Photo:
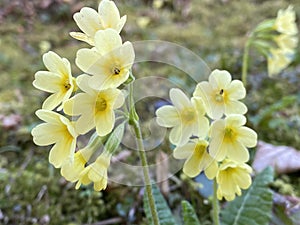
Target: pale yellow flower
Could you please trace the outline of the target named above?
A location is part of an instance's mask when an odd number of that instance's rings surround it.
[[[277,18],[275,19],[274,28],[279,32],[288,35],[296,35],[298,32],[297,26],[295,21],[296,19],[295,11],[294,11],[292,6],[289,6],[287,9],[283,10],[282,9],[278,11]]]
[[[91,8],[87,7],[83,7],[79,12],[74,14],[73,18],[80,29],[84,33],[78,32],[71,32],[70,35],[74,38],[78,40],[83,41],[91,45],[94,45],[94,37],[97,31],[102,30],[109,28],[116,30],[116,32],[120,33],[126,21],[126,15],[120,18],[120,14],[118,9],[113,1],[106,0],[102,0],[99,4],[98,8],[98,12]]]
[[[76,61],[76,65],[83,71],[88,74],[93,75],[88,84],[93,88],[98,90],[103,89],[109,88],[113,88],[117,87],[123,83],[127,80],[129,76],[130,70],[134,61],[135,55],[134,50],[132,44],[128,41],[122,44],[122,40],[119,34],[115,30],[111,29],[107,29],[102,31],[98,31],[95,36],[95,47],[91,49],[80,49],[77,53]]]
[[[35,79],[33,82],[33,86],[37,88],[46,92],[52,93],[44,102],[42,106],[43,109],[52,110],[68,99],[76,88],[75,81],[72,76],[71,72],[71,68],[70,64],[68,60],[64,58],[62,58],[54,52],[50,51],[50,52],[43,54],[43,61],[48,71],[38,71],[35,75]],[[62,106],[57,109],[61,110]]]
[[[227,115],[234,114],[245,114],[247,111],[247,107],[241,102],[238,100],[245,98],[246,92],[242,82],[238,80],[232,80],[231,75],[227,71],[221,70],[214,70],[209,77],[209,82],[204,81],[199,83],[196,87],[194,94],[195,97],[201,97],[204,103],[208,116],[213,119],[217,119],[221,118],[223,114]]]
[[[244,126],[246,122],[246,118],[242,115],[235,114],[237,115],[230,115],[224,119],[220,119],[213,122],[211,126],[210,134],[210,138],[209,154],[218,161],[222,161],[226,157],[232,160],[239,162],[245,162],[249,160],[249,153],[246,147],[255,147],[257,143],[257,136],[256,132],[249,128]]]
[[[63,163],[61,169],[61,175],[67,180],[71,182],[74,182],[78,180],[79,178],[79,174],[83,171],[86,164],[94,152],[94,149],[92,148],[86,147],[76,152],[73,160],[68,160]]]
[[[92,88],[88,85],[88,81],[90,77],[87,75],[82,75],[77,78],[77,83],[80,89],[85,92],[76,94],[76,95],[64,103],[64,112],[69,115],[76,116],[80,115],[79,119],[75,123],[75,128],[79,134],[85,134],[96,126],[96,131],[99,136],[104,136],[110,133],[114,127],[115,119],[114,109],[116,109],[122,106],[124,102],[124,95],[119,89],[115,89],[111,88],[98,91]]]
[[[76,144],[77,133],[75,131],[73,124],[68,119],[61,115],[57,113],[47,110],[37,110],[36,115],[42,120],[46,122],[41,124],[40,124],[33,128],[32,133],[34,143],[41,146],[45,146],[54,144],[50,151],[49,156],[49,161],[54,167],[59,168],[61,167],[63,163],[67,160],[72,160],[74,155]]]
[[[294,36],[287,35],[283,34],[276,36],[274,39],[278,46],[285,52],[289,52],[294,53],[296,48],[298,44],[298,37]]]
[[[198,139],[193,139],[188,143],[182,146],[176,147],[173,152],[174,158],[179,159],[186,159],[186,160],[183,167],[183,171],[186,175],[190,177],[194,177],[200,174],[201,171],[204,171],[206,176],[210,179],[213,179],[216,175],[217,169],[218,171],[218,166],[217,161],[216,161],[208,154],[207,150],[208,142],[204,140]]]
[[[224,160],[220,166],[216,176],[216,180],[218,185],[217,193],[217,197],[220,201],[223,197],[228,201],[233,201],[236,195],[240,196],[241,194],[241,189],[248,189],[250,186],[252,182],[250,174],[252,173],[252,168],[248,165],[244,163],[239,163],[232,161],[228,160]]]
[[[169,138],[171,143],[177,145],[181,146],[187,143],[189,139],[192,135],[202,138],[206,137],[208,131],[209,125],[208,119],[204,116],[205,112],[201,99],[194,97],[190,100],[181,90],[173,87],[170,91],[170,98],[174,106],[169,105],[159,108],[156,112],[157,119],[156,120],[159,125],[165,127],[172,128]]]
[[[270,53],[267,59],[268,63],[268,75],[271,77],[279,73],[288,66],[291,62],[294,54],[290,52],[277,48],[279,49],[270,49]]]
[[[104,152],[96,159],[97,160],[86,167],[85,167],[83,171],[80,173],[78,182],[77,183],[75,188],[77,189],[82,185],[80,184],[87,185],[92,182],[94,183],[94,190],[96,191],[100,191],[106,188],[107,186],[107,171],[110,164],[111,154],[107,153],[108,152]]]

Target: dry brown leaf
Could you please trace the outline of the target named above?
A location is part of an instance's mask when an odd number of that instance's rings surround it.
[[[258,142],[257,150],[252,166],[255,171],[259,172],[261,171],[268,166],[272,166],[277,173],[281,174],[299,171],[300,169],[300,151],[299,151],[292,147],[286,146],[275,146],[271,144],[266,143],[262,141]]]

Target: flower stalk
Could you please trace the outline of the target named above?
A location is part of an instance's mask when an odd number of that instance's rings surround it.
[[[147,157],[146,156],[143,141],[142,134],[139,122],[139,118],[136,112],[134,104],[133,93],[133,84],[132,81],[129,85],[129,102],[130,106],[129,122],[131,126],[133,126],[136,138],[137,146],[143,169],[144,181],[147,194],[151,213],[154,225],[160,225],[159,221],[158,216],[155,205],[152,188],[149,172],[148,167]]]
[[[220,225],[219,214],[219,204],[217,196],[217,183],[216,179],[214,179],[213,186],[213,221],[214,225]]]

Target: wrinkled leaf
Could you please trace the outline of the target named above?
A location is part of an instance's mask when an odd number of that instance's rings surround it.
[[[184,201],[181,202],[182,208],[182,215],[184,223],[184,225],[201,225],[198,219],[193,207],[192,206],[189,202],[184,200]]]
[[[160,191],[156,185],[154,184],[152,184],[152,186],[153,196],[155,200],[155,204],[156,210],[158,214],[160,225],[176,225],[176,223],[173,216],[171,211]],[[153,222],[149,204],[148,197],[146,190],[145,189],[144,198],[144,208],[147,219],[149,223],[147,224],[151,225],[154,223]]]
[[[275,146],[271,144],[266,143],[262,141],[258,142],[257,150],[252,166],[253,167],[255,171],[260,172],[264,169],[269,166],[273,167],[275,171],[279,174],[292,172],[299,171],[300,169],[300,151],[288,146]]]
[[[268,184],[273,180],[273,169],[269,167],[262,172],[263,173],[258,174],[250,188],[244,192],[242,196],[238,197],[233,201],[229,202],[221,213],[222,224],[225,225],[268,225],[271,217],[272,201],[272,191],[268,188]]]

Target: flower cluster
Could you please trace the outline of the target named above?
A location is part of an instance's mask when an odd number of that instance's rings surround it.
[[[160,108],[156,111],[157,123],[161,126],[171,128],[169,139],[171,143],[175,145],[174,153],[174,157],[178,159],[186,159],[183,168],[183,172],[190,177],[196,177],[202,170],[209,179],[216,179],[218,186],[218,199],[224,198],[229,201],[234,199],[236,194],[241,196],[241,189],[247,189],[251,183],[251,179],[250,174],[252,170],[246,163],[249,159],[249,154],[247,148],[255,147],[257,142],[257,134],[251,129],[245,126],[246,120],[244,115],[247,111],[247,107],[239,100],[243,99],[246,95],[246,91],[241,81],[237,80],[232,80],[231,76],[227,71],[215,70],[209,75],[209,81],[204,81],[199,83],[194,90],[193,96],[190,100],[180,89],[175,88],[170,90],[170,98],[173,105],[167,105]]]
[[[292,6],[290,6],[284,10],[283,9],[279,10],[276,18],[269,20],[265,21],[258,25],[254,31],[253,35],[254,39],[254,45],[266,56],[268,63],[268,73],[270,77],[279,73],[284,69],[291,63],[293,59],[295,54],[295,50],[298,44],[298,36],[297,38],[298,31],[296,23],[296,16]]]
[[[75,64],[85,73],[76,78],[72,76],[70,62],[51,51],[43,55],[43,61],[48,71],[37,71],[33,84],[36,88],[52,94],[44,102],[41,109],[36,112],[37,116],[45,122],[33,128],[32,133],[35,144],[45,146],[54,144],[50,151],[49,160],[54,167],[61,168],[61,173],[68,181],[77,182],[76,189],[82,184],[86,185],[93,182],[95,190],[99,191],[107,187],[107,173],[113,149],[105,148],[100,155],[92,157],[102,144],[105,137],[111,133],[115,126],[115,110],[123,106],[125,99],[123,92],[118,87],[128,79],[135,56],[133,45],[129,42],[123,43],[119,34],[126,21],[126,16],[120,17],[119,11],[114,2],[109,0],[102,0],[99,5],[98,12],[86,6],[73,16],[75,21],[82,32],[71,32],[71,36],[92,46],[78,50]],[[96,129],[96,133],[91,139],[89,144],[85,147],[76,151],[76,143],[78,136],[86,134],[93,129]],[[95,162],[89,162],[91,158],[96,158]],[[112,135],[107,139],[107,145],[110,139]]]

